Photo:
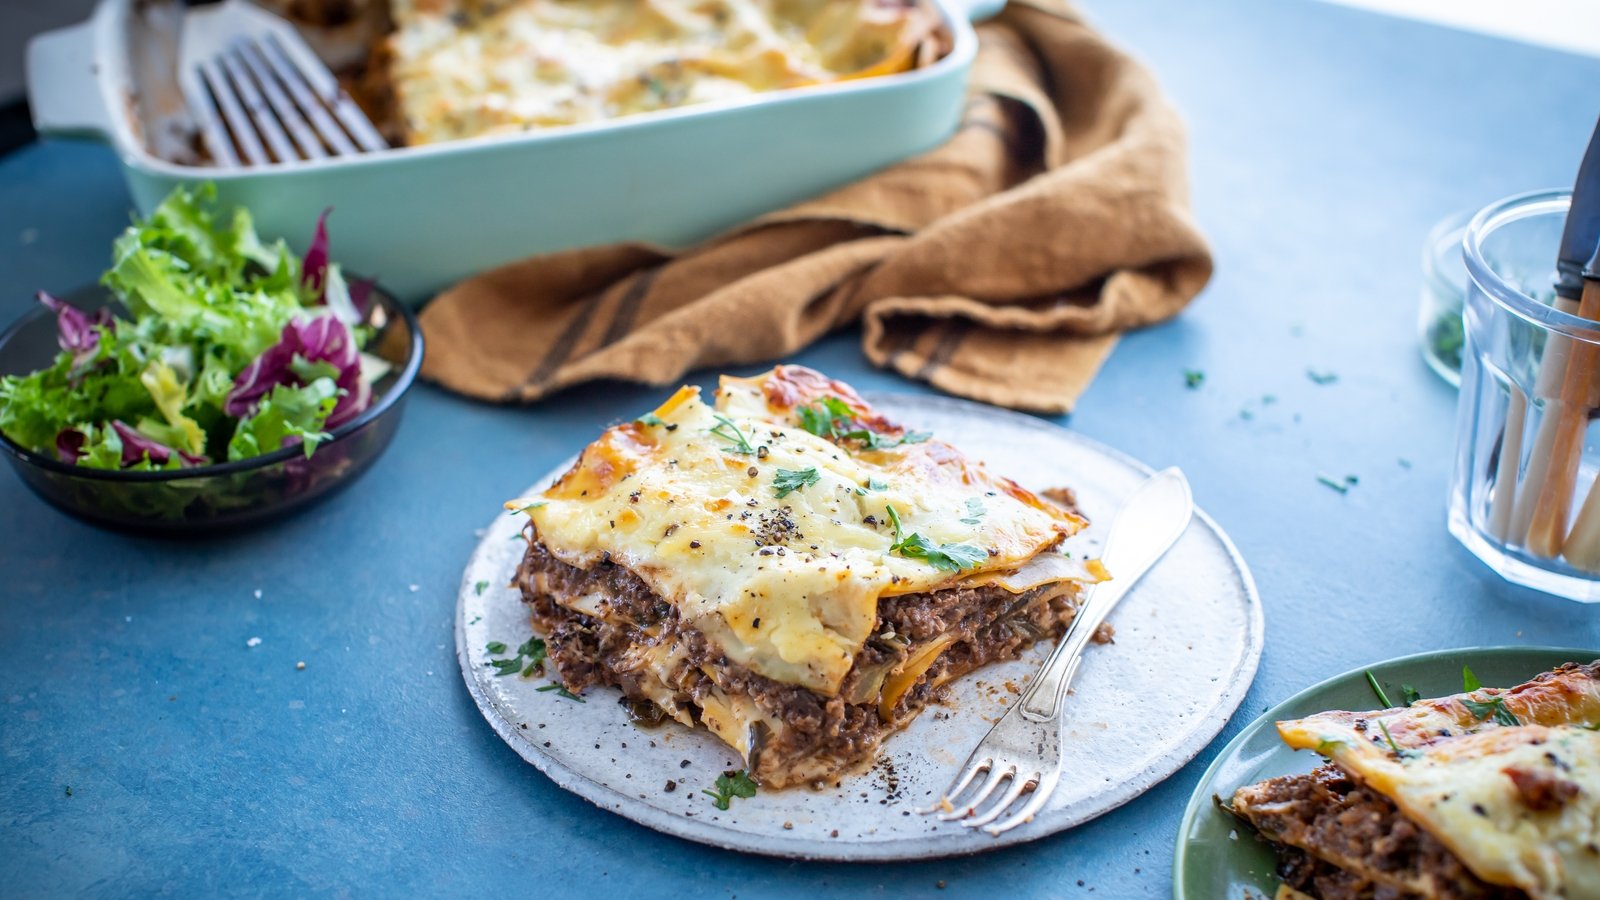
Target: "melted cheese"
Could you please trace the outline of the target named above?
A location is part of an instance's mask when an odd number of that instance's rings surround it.
[[[871,451],[857,441],[825,439],[800,427],[797,408],[831,396],[851,406],[854,424],[893,440],[905,431],[875,414],[850,388],[800,367],[782,367],[756,379],[723,379],[715,409],[702,401],[696,388],[683,388],[653,413],[654,419],[612,427],[585,449],[576,465],[541,495],[507,504],[527,510],[544,545],[561,561],[586,569],[605,558],[630,569],[736,663],[772,679],[834,696],[875,624],[880,596],[936,590],[971,580],[1008,576],[1082,526],[1082,520],[996,475],[937,438]],[[888,508],[898,513],[903,534],[917,533],[935,546],[958,544],[978,549],[976,563],[958,572],[897,552]],[[814,481],[781,496],[777,481],[782,471],[814,473]],[[711,714],[737,731],[732,712]]]
[[[760,92],[903,71],[919,63],[939,25],[936,15],[922,4],[850,0],[392,0],[395,29],[387,44],[388,73],[411,144],[607,119],[635,113],[746,96]]]
[[[1279,734],[1290,747],[1321,752],[1364,784],[1392,799],[1405,815],[1445,843],[1478,877],[1493,884],[1518,887],[1536,898],[1600,899],[1600,732],[1591,728],[1600,722],[1600,664],[1567,666],[1511,690],[1490,689],[1416,703],[1410,707],[1370,712],[1329,712],[1278,724]],[[1511,773],[1560,785],[1570,796],[1541,810],[1525,802]],[[1503,724],[1481,704],[1475,710],[1464,703],[1499,703],[1519,721],[1518,725]]]

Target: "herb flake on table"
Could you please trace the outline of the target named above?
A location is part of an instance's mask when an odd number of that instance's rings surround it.
[[[1330,371],[1321,371],[1309,368],[1306,371],[1307,378],[1319,386],[1326,386],[1337,382],[1340,379],[1337,373]]]
[[[1413,686],[1402,682],[1402,697],[1405,705],[1408,707],[1422,699],[1419,691]]]
[[[726,771],[716,779],[715,790],[705,789],[701,792],[712,797],[715,808],[725,811],[730,810],[731,800],[735,797],[750,799],[756,795],[758,786],[748,775],[745,769],[736,771]]]
[[[1343,495],[1348,493],[1349,489],[1359,483],[1358,477],[1353,475],[1347,475],[1343,480],[1339,480],[1325,474],[1319,474],[1315,477],[1319,483]]]
[[[475,583],[474,587],[475,595],[481,597],[489,585],[489,582],[485,580],[480,580]],[[493,652],[500,652],[498,651],[490,651]]]
[[[805,469],[794,470],[778,468],[773,483],[776,497],[781,499],[796,491],[819,482],[820,474],[814,466]]]
[[[1192,390],[1197,389],[1203,384],[1206,376],[1203,371],[1195,369],[1186,369],[1184,372],[1184,378],[1186,387]]]

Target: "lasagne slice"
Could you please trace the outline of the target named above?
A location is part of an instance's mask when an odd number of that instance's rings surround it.
[[[880,416],[848,386],[802,367],[785,366],[751,379],[723,378],[713,407],[688,386],[640,420],[609,428],[548,490],[507,505],[527,511],[529,547],[516,578],[559,677],[571,691],[599,684],[618,686],[641,713],[704,726],[743,755],[753,777],[771,787],[825,780],[871,761],[884,736],[910,721],[947,681],[1064,632],[1076,612],[1082,584],[1103,578],[1104,569],[1063,556],[1059,544],[1086,524],[1077,514],[992,473],[939,439],[909,430]]]
[[[1280,873],[1291,888],[1321,900],[1380,897],[1468,900],[1475,898],[1600,899],[1600,709],[1600,661],[1587,665],[1568,664],[1509,690],[1485,689],[1373,712],[1329,712],[1277,724],[1281,738],[1292,748],[1313,750],[1330,760],[1312,773],[1276,778],[1237,790],[1229,807],[1279,850]]]

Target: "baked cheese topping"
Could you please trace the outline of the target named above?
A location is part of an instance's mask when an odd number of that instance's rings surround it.
[[[1443,842],[1478,876],[1489,883],[1520,888],[1535,898],[1600,899],[1600,730],[1600,666],[1567,666],[1511,690],[1488,689],[1416,703],[1409,707],[1369,712],[1330,712],[1277,724],[1280,735],[1289,746],[1323,753],[1364,784],[1388,797],[1411,819]]]
[[[394,31],[388,40],[389,75],[411,143],[415,144],[607,119],[647,111],[746,96],[760,92],[898,72],[914,67],[928,53],[939,25],[936,13],[919,3],[872,0],[429,0],[392,0]]]
[[[1096,576],[1033,560],[1082,527],[1082,520],[996,475],[937,439],[908,432],[878,416],[848,387],[802,367],[782,367],[756,379],[723,379],[714,409],[688,386],[640,421],[614,426],[584,450],[576,465],[542,494],[507,504],[527,511],[549,552],[570,565],[588,569],[606,559],[629,568],[738,664],[775,680],[834,696],[874,625],[880,596],[936,590],[971,581],[997,581],[1016,593],[1041,580]],[[833,440],[802,427],[801,410],[825,410],[828,402],[849,414],[832,418]]]

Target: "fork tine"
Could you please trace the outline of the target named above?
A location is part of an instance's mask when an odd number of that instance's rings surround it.
[[[1016,768],[1013,764],[999,765],[997,760],[995,765],[990,770],[989,776],[973,797],[956,807],[954,811],[940,814],[938,818],[943,821],[952,821],[967,817],[992,794],[1007,777],[1015,774]]]
[[[980,748],[970,755],[957,777],[941,796],[940,801],[918,812],[925,815],[940,811],[952,798],[957,797],[966,789],[978,773],[990,767],[993,762],[992,758],[978,755]]]
[[[276,34],[269,38],[300,73],[323,104],[332,111],[347,132],[363,150],[372,151],[388,149],[387,143],[360,108],[339,85],[336,78],[304,44],[292,39],[281,43]]]
[[[264,165],[269,161],[252,125],[242,109],[232,88],[213,59],[199,63],[202,78],[222,112],[223,117],[233,138],[251,164]]]
[[[255,79],[279,120],[285,127],[305,158],[312,159],[326,158],[327,151],[298,110],[284,93],[282,88],[270,70],[259,46],[254,41],[241,41],[237,49],[238,54]]]
[[[246,71],[236,47],[220,55],[222,69],[233,84],[244,111],[253,123],[259,136],[263,138],[278,161],[287,161],[297,158],[295,150],[258,88],[256,82]]]
[[[1035,772],[1025,779],[1021,772],[1017,771],[1012,775],[1011,784],[1001,798],[990,805],[986,812],[961,822],[964,827],[975,828],[988,824],[998,818],[1032,785],[1036,786],[1039,780],[1039,773]]]
[[[318,99],[299,68],[293,65],[284,53],[281,42],[269,36],[262,44],[263,55],[274,73],[320,137],[336,155],[352,155],[360,152],[329,114],[327,109]]]
[[[199,126],[206,149],[217,166],[224,168],[237,168],[241,163],[223,122],[214,97],[198,67],[186,67],[179,75],[183,93],[188,104],[191,114]]]
[[[996,836],[1028,822],[1033,818],[1049,799],[1059,779],[1059,771],[1045,777],[1034,790],[1022,807],[1012,817],[984,828],[985,832],[992,836]]]

